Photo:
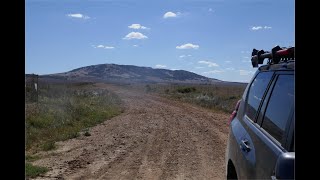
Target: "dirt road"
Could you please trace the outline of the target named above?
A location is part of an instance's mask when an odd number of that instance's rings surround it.
[[[51,170],[43,176],[36,179],[156,179],[225,179],[224,175],[225,171],[225,164],[224,160],[228,129],[227,123],[229,115],[224,113],[214,113],[203,108],[170,100],[160,97],[113,86],[109,87],[121,97],[124,101],[126,109],[124,113],[101,124],[90,129],[91,136],[81,136],[77,138],[57,143],[59,149],[49,152],[41,152],[39,155],[46,157],[36,161],[32,164],[48,167]]]

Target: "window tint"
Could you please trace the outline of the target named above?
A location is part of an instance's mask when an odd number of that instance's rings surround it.
[[[268,85],[273,74],[273,72],[265,72],[263,73],[259,73],[255,79],[252,83],[249,91],[248,98],[248,102],[247,106],[246,113],[249,118],[254,121],[254,119],[261,101],[265,91]]]
[[[294,96],[294,82],[293,75],[280,75],[276,83],[270,98],[266,111],[262,124],[262,127],[271,135],[277,140],[281,142],[287,123],[293,112]]]

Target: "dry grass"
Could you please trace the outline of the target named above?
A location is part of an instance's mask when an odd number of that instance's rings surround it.
[[[51,150],[55,148],[55,142],[72,138],[78,137],[80,132],[87,128],[95,125],[113,117],[121,113],[123,110],[121,106],[121,100],[116,95],[109,91],[94,88],[94,84],[80,83],[75,84],[43,84],[39,88],[39,94],[38,103],[29,101],[31,100],[27,98],[31,96],[26,95],[26,107],[25,115],[26,119],[26,150],[38,151],[39,150]]]
[[[221,110],[225,112],[230,113],[233,111],[234,107],[239,99],[241,99],[244,90],[247,85],[180,85],[176,84],[168,85],[151,84],[146,86],[146,91],[149,92],[158,93],[168,98],[172,98],[180,100],[186,102],[202,106],[203,107],[216,110]]]

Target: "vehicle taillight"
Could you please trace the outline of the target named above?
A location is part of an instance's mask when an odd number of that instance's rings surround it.
[[[235,117],[239,108],[239,107],[241,100],[239,100],[236,105],[234,110],[230,116],[229,122],[228,124],[229,126],[231,122]]]

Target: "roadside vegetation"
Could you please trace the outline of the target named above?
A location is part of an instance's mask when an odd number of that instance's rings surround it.
[[[34,178],[38,176],[47,172],[48,170],[49,169],[45,167],[35,166],[30,163],[26,163],[25,169],[26,177],[27,178]]]
[[[62,84],[55,83],[53,84],[39,83],[38,91],[37,95],[32,87],[26,85],[25,119],[26,135],[26,152],[36,152],[40,150],[48,151],[56,148],[55,142],[78,137],[82,132],[85,136],[89,136],[88,128],[98,124],[119,114],[123,111],[121,100],[113,93],[107,90],[95,88],[94,84],[88,83],[82,83]]]
[[[245,84],[229,85],[188,85],[174,84],[170,85],[160,84],[149,84],[145,86],[145,92],[151,92],[158,93],[165,97],[180,100],[189,103],[198,105],[209,109],[223,111],[228,113],[232,112],[237,102],[241,97],[246,86]]]

